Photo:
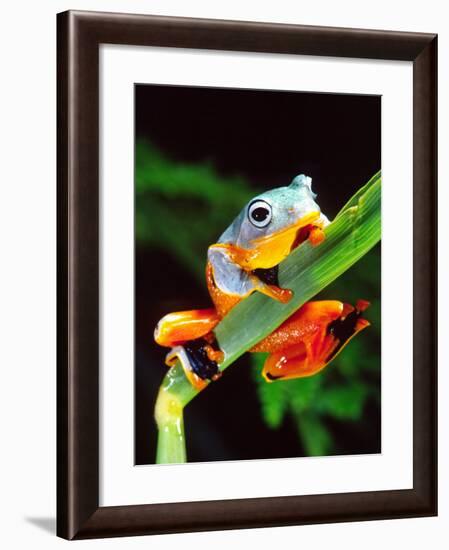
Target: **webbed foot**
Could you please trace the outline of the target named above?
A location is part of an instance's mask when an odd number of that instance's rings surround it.
[[[224,354],[219,348],[215,339],[208,335],[204,338],[200,338],[186,342],[181,346],[176,346],[170,351],[166,357],[166,364],[171,367],[179,360],[183,368],[185,375],[190,382],[197,390],[201,390],[207,385],[208,381],[216,381],[222,374],[219,369],[219,364],[224,360]]]
[[[289,289],[282,288],[279,286],[278,273],[279,265],[274,266],[274,267],[266,269],[259,268],[252,271],[253,276],[258,277],[256,278],[264,284],[256,289],[260,291],[260,292],[282,303],[288,303],[293,296],[293,292]]]
[[[363,312],[369,306],[369,302],[359,300],[355,307],[338,301],[329,300],[310,302],[305,304],[276,330],[255,346],[249,351],[258,352],[269,352],[262,373],[264,377],[268,382],[311,376],[317,373],[326,367],[355,335],[371,324],[361,316]]]

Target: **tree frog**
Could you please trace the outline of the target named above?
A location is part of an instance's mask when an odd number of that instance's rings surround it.
[[[290,185],[273,189],[257,196],[249,202],[216,242],[207,249],[206,282],[214,308],[176,312],[164,316],[155,327],[154,338],[159,345],[172,348],[166,358],[166,364],[171,367],[179,360],[189,381],[197,389],[201,391],[210,380],[215,380],[221,375],[219,365],[224,359],[223,353],[219,348],[212,331],[222,318],[238,303],[253,292],[260,292],[279,302],[286,303],[292,298],[292,290],[279,287],[278,266],[296,247],[307,240],[314,246],[318,246],[325,238],[324,230],[330,221],[320,210],[311,186],[311,178],[302,174],[293,179]],[[267,382],[310,376],[325,368],[355,334],[367,327],[370,323],[361,316],[370,303],[360,299],[354,307],[336,300],[306,302],[273,332],[252,348],[249,352],[269,352],[262,373]]]

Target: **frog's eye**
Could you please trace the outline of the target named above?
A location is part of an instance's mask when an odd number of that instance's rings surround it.
[[[249,204],[248,211],[248,218],[251,223],[258,228],[262,228],[267,226],[270,222],[272,218],[272,209],[270,205],[263,200],[256,200]]]

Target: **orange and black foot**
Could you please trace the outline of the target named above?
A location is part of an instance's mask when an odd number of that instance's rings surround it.
[[[309,234],[308,239],[312,246],[316,246],[322,243],[325,239],[325,234],[322,228],[314,226],[311,230]]]
[[[319,301],[306,303],[275,331],[250,350],[270,353],[265,363],[262,374],[268,382],[311,376],[325,368],[354,336],[369,325],[368,321],[362,317],[362,312],[370,305],[367,301],[358,300],[356,307],[337,301]]]
[[[154,333],[154,339],[159,345],[173,348],[166,357],[166,365],[171,367],[179,360],[188,379],[196,389],[201,390],[211,380],[215,380],[221,375],[218,366],[224,359],[224,353],[219,349],[212,331],[220,319],[215,309],[206,309],[202,310],[194,310],[171,313],[163,317],[159,322]]]
[[[278,273],[279,265],[274,266],[274,267],[266,269],[256,269],[251,272],[257,279],[263,283],[263,286],[258,288],[260,292],[282,303],[288,303],[293,296],[293,292],[289,289],[281,288],[279,284]]]
[[[209,336],[206,338],[201,338],[184,343],[182,346],[174,346],[166,357],[166,364],[171,367],[179,360],[183,368],[185,375],[190,382],[197,390],[201,390],[206,386],[208,382],[217,380],[221,375],[219,368],[219,364],[224,360],[223,352],[219,350],[217,342]]]
[[[310,224],[300,229],[297,234],[292,249],[296,248],[298,246],[307,240],[312,246],[317,246],[322,243],[325,239],[324,226],[325,225],[322,221],[320,224]],[[326,217],[326,225],[329,223]]]

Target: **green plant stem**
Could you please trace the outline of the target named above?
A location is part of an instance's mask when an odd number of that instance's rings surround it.
[[[165,390],[162,386],[158,395],[155,411],[155,416],[158,427],[157,455],[156,460],[157,463],[182,463],[186,461],[186,454],[183,415],[183,407],[179,401],[178,396]]]
[[[281,287],[293,289],[293,297],[288,304],[281,304],[259,293],[255,293],[235,306],[217,326],[214,332],[221,349],[225,355],[225,361],[219,366],[222,372],[240,356],[273,331],[303,304],[309,300],[354,264],[380,240],[381,234],[380,212],[381,200],[381,177],[379,172],[349,200],[330,225],[325,229],[326,240],[315,248],[306,242],[296,249],[279,265],[279,279]],[[157,463],[174,463],[185,462],[186,456],[183,420],[183,409],[199,392],[190,383],[185,376],[179,362],[168,371],[162,382],[156,402],[155,415],[158,431]]]

